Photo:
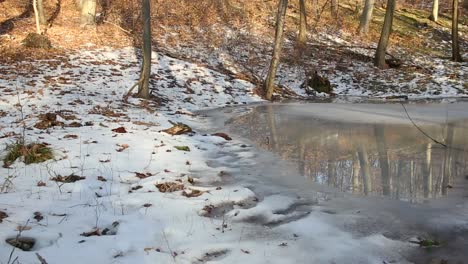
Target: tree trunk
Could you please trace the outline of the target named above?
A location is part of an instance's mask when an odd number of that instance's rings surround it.
[[[443,165],[442,170],[442,195],[447,195],[447,187],[450,183],[450,179],[452,172],[452,149],[454,133],[454,123],[449,123],[447,129],[447,133],[446,137],[445,142],[448,147],[449,148],[445,148],[444,153]]]
[[[297,39],[297,42],[298,46],[303,47],[306,45],[307,39],[307,18],[306,11],[305,0],[299,0],[300,8],[300,16],[299,31]]]
[[[151,27],[150,0],[143,0],[142,3],[143,28],[143,60],[142,67],[140,75],[139,85],[137,97],[147,99],[149,98],[149,80],[151,72]]]
[[[352,179],[353,193],[358,193],[360,189],[359,186],[360,182],[359,181],[359,175],[361,166],[360,165],[359,160],[359,156],[357,152],[354,152],[353,155],[352,174]]]
[[[377,143],[377,147],[378,151],[379,161],[381,172],[381,179],[382,185],[383,195],[388,196],[390,195],[391,191],[391,185],[389,171],[389,164],[388,159],[387,148],[384,135],[384,130],[383,126],[379,125],[376,125],[374,129]]]
[[[81,24],[82,26],[91,25],[95,25],[96,4],[96,0],[84,0],[86,1],[82,1],[81,14]]]
[[[77,9],[81,12],[82,9],[85,1],[88,1],[86,0],[75,0],[75,2]]]
[[[424,197],[427,198],[431,195],[432,191],[432,144],[428,142],[426,150],[426,160],[424,166],[423,172],[424,186]]]
[[[330,8],[330,10],[332,17],[335,17],[335,19],[338,15],[338,0],[331,0],[330,5],[331,10]]]
[[[359,34],[367,35],[366,34],[368,33],[369,27],[370,22],[372,18],[372,15],[375,3],[375,0],[365,0],[365,5],[360,18],[359,30],[358,28]]]
[[[47,25],[47,21],[45,17],[45,14],[43,4],[43,0],[37,0],[36,3],[37,7],[37,11],[39,22],[42,25]]]
[[[430,20],[436,22],[437,22],[438,18],[439,2],[439,0],[433,0],[432,11],[431,15],[429,17]]]
[[[33,6],[35,17],[36,28],[37,34],[41,34],[42,33],[41,31],[40,24],[40,20],[38,12],[37,4],[37,0],[33,0]]]
[[[264,87],[266,95],[266,100],[271,100],[273,94],[275,77],[280,60],[283,41],[283,37],[285,17],[288,1],[289,0],[279,0],[278,6],[278,10],[276,22],[275,43],[271,61],[267,77],[264,83]]]
[[[462,60],[459,49],[458,32],[458,0],[453,0],[452,17],[452,60],[456,62],[461,62]]]
[[[372,187],[371,174],[367,151],[364,146],[361,146],[359,150],[358,149],[359,161],[361,166],[361,170],[363,179],[364,190],[364,194],[367,195],[372,191]]]
[[[374,60],[374,65],[382,69],[386,67],[385,57],[386,51],[388,44],[392,27],[394,12],[395,10],[396,0],[388,0],[387,3],[387,10],[386,10],[384,22],[380,38],[376,52]]]

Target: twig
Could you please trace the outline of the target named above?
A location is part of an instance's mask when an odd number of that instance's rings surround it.
[[[38,254],[40,253],[36,253],[36,255],[41,264],[48,264],[48,262],[40,255]]]
[[[163,231],[163,236],[169,251],[175,263],[175,256],[170,246],[168,241],[164,230]]]
[[[435,143],[440,145],[446,148],[448,147],[447,145],[435,139],[429,135],[418,126],[413,120],[409,114],[404,104],[402,103],[400,103],[402,106],[408,118],[415,127],[425,136],[430,139]]]
[[[131,34],[132,32],[125,29],[116,24],[106,20],[105,20],[102,22],[110,24],[118,28],[128,34]]]

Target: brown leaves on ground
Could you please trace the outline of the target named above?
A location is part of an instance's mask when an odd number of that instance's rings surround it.
[[[170,128],[162,130],[160,131],[172,135],[179,135],[192,132],[192,128],[187,125],[182,123],[176,123],[169,121],[173,126]]]
[[[56,126],[62,126],[62,128],[65,124],[63,122],[57,121],[57,114],[55,113],[50,112],[48,113],[39,115],[39,117],[40,121],[35,124],[34,127],[38,129],[45,129]]]
[[[102,115],[108,117],[121,117],[126,116],[126,115],[122,113],[118,113],[111,109],[112,108],[107,107],[95,106],[94,108],[87,113],[91,114],[95,114]]]
[[[127,133],[126,129],[123,127],[119,127],[111,130],[113,131],[111,132],[120,133]]]
[[[80,180],[84,180],[86,177],[74,175],[75,174],[70,174],[72,175],[64,176],[59,175],[50,179],[50,180],[65,183],[72,183]]]
[[[130,147],[129,146],[128,144],[118,144],[116,145],[120,148],[116,149],[117,152],[121,152]]]
[[[93,230],[88,232],[84,232],[79,235],[81,236],[87,237],[94,236],[101,236],[101,233],[99,229],[95,229]]]
[[[173,182],[166,182],[164,183],[156,184],[156,186],[160,192],[166,193],[167,192],[173,192],[177,191],[182,190],[184,189],[184,185],[179,183]]]
[[[149,172],[143,173],[135,172],[135,176],[140,179],[143,179],[153,176],[153,174]]]
[[[214,136],[215,136],[223,138],[228,141],[232,140],[232,138],[225,133],[215,133],[211,135]]]
[[[182,193],[182,195],[189,198],[201,196],[204,192],[199,190],[193,189],[189,189],[189,191],[188,192],[184,190]]]
[[[8,217],[8,214],[3,211],[0,211],[0,223],[1,223],[4,221],[2,220]]]
[[[63,138],[66,139],[77,139],[78,137],[78,135],[70,134],[65,135]]]

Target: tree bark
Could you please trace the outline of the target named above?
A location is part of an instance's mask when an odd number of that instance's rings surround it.
[[[81,24],[82,26],[91,25],[95,25],[96,4],[96,0],[85,0],[80,3],[82,4],[81,11]]]
[[[389,164],[388,159],[387,148],[384,135],[384,130],[383,126],[380,125],[376,125],[374,129],[377,143],[377,147],[378,151],[379,161],[381,172],[381,179],[382,185],[383,195],[388,196],[391,194],[391,184],[389,170]]]
[[[306,45],[307,39],[307,18],[306,11],[305,0],[299,0],[300,8],[300,12],[299,31],[297,41],[298,46],[303,47]]]
[[[372,183],[371,176],[370,165],[366,148],[362,145],[358,151],[359,159],[359,161],[361,166],[361,170],[363,179],[364,190],[364,194],[367,195],[372,191]]]
[[[439,2],[439,0],[433,0],[432,11],[431,15],[429,17],[430,20],[436,22],[437,22],[438,18]]]
[[[283,41],[284,25],[287,6],[289,0],[279,0],[278,6],[278,10],[276,22],[275,42],[271,61],[269,69],[268,74],[264,83],[264,88],[266,95],[266,100],[271,100],[273,94],[275,77],[280,60]]]
[[[462,58],[460,54],[459,48],[458,33],[458,0],[453,0],[452,15],[452,60],[456,62],[462,62]]]
[[[387,0],[387,10],[386,10],[384,22],[380,38],[376,52],[374,60],[374,65],[382,69],[386,68],[385,56],[390,36],[392,28],[393,20],[394,13],[396,4],[396,0]]]
[[[33,0],[33,6],[35,17],[36,28],[37,34],[41,34],[40,21],[38,11],[37,4],[37,0]]]
[[[431,195],[432,191],[432,144],[428,142],[426,150],[426,160],[424,166],[423,172],[424,186],[424,197],[427,198]]]
[[[39,20],[39,23],[42,25],[47,25],[47,21],[45,15],[43,4],[43,0],[37,0],[36,2],[37,8],[37,12]]]
[[[352,179],[353,193],[358,193],[359,189],[360,189],[359,186],[360,182],[359,181],[359,175],[361,167],[359,161],[359,154],[356,152],[353,153],[352,175]]]
[[[142,67],[140,75],[140,80],[138,86],[139,86],[138,91],[137,97],[147,99],[149,98],[149,80],[151,72],[151,27],[150,0],[143,0],[142,3],[143,28],[143,60]]]
[[[365,35],[368,33],[369,29],[369,25],[372,18],[372,15],[375,3],[375,0],[365,0],[365,5],[360,18],[360,22],[358,31],[360,35],[361,34]]]

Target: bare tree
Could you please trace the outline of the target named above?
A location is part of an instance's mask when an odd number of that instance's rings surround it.
[[[298,46],[303,47],[306,45],[307,39],[307,22],[306,7],[305,0],[299,0],[300,8],[300,12],[299,31],[297,41]]]
[[[439,0],[433,0],[432,8],[432,12],[430,16],[429,17],[430,20],[436,22],[437,22],[438,18],[439,2]]]
[[[288,0],[279,0],[278,5],[278,11],[276,21],[276,25],[275,40],[274,47],[269,69],[268,74],[264,83],[264,89],[266,93],[266,99],[271,100],[273,95],[274,87],[274,83],[277,70],[280,60],[283,41],[283,37],[284,29],[285,18]]]
[[[38,10],[37,0],[33,0],[33,6],[35,17],[36,28],[37,34],[41,34],[42,33],[40,25],[40,20]]]
[[[452,11],[452,60],[456,62],[460,62],[463,61],[461,56],[460,54],[458,36],[458,0],[453,0]]]
[[[387,5],[384,22],[380,38],[376,52],[374,60],[374,65],[382,69],[386,67],[385,57],[388,44],[392,28],[393,20],[396,4],[396,0],[387,0]]]
[[[375,0],[365,0],[365,4],[364,8],[360,17],[360,22],[358,30],[359,34],[367,34],[369,29],[369,25],[372,18],[372,15],[375,3]]]
[[[47,21],[45,15],[43,4],[43,0],[36,0],[37,11],[37,15],[39,20],[39,23],[42,25],[46,25],[47,23]]]
[[[361,172],[363,180],[364,190],[364,194],[367,195],[372,191],[372,184],[370,166],[369,160],[368,156],[367,151],[364,145],[361,145],[358,150],[359,162],[361,166]]]
[[[96,0],[82,0],[79,2],[79,6],[81,9],[81,24],[82,26],[91,25],[95,25],[96,5]]]
[[[150,0],[142,0],[142,5],[143,27],[143,60],[142,67],[138,84],[138,92],[137,97],[147,99],[149,98],[149,80],[151,72],[151,41],[152,43],[151,36],[151,19]]]
[[[391,194],[391,182],[389,170],[389,163],[388,158],[387,147],[384,134],[384,127],[381,125],[376,125],[374,128],[374,134],[375,132],[378,153],[380,169],[381,169],[381,178],[383,194],[387,196]]]

